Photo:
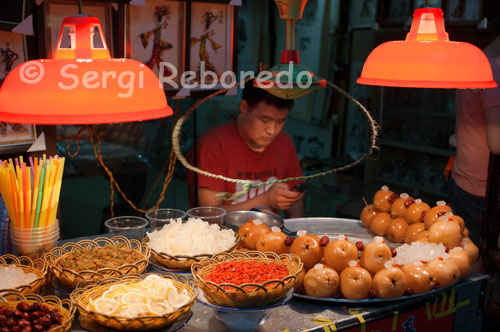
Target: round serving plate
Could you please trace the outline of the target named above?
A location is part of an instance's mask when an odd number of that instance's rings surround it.
[[[308,217],[306,218],[297,218],[285,219],[284,224],[285,229],[290,232],[295,233],[300,230],[306,230],[308,234],[314,234],[320,236],[328,236],[331,241],[338,239],[338,235],[343,235],[348,238],[348,240],[354,243],[360,241],[366,244],[373,241],[376,235],[371,232],[368,228],[363,227],[361,220],[338,218],[316,217]],[[405,243],[400,243],[392,242],[384,238],[385,243],[391,248],[395,248]]]
[[[316,301],[325,302],[344,304],[354,304],[363,305],[378,304],[382,303],[403,301],[418,298],[430,296],[439,293],[448,289],[458,284],[462,280],[458,280],[452,284],[432,290],[428,292],[416,294],[409,296],[404,296],[393,298],[381,298],[367,299],[355,300],[340,298],[324,298],[314,297],[306,295],[295,293],[294,296],[298,298]]]

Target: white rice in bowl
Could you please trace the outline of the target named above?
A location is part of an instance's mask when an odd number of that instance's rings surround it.
[[[162,228],[147,234],[150,240],[150,247],[154,250],[160,253],[165,253],[174,256],[182,255],[187,256],[193,256],[203,254],[207,254],[211,255],[228,250],[236,243],[236,235],[234,231],[230,229],[222,229],[216,224],[210,224],[198,218],[189,218],[187,222],[173,220]]]

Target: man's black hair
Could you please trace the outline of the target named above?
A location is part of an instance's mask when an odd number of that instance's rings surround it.
[[[275,107],[279,109],[285,109],[290,110],[293,105],[293,99],[283,99],[275,96],[267,92],[263,89],[254,86],[254,80],[249,80],[251,81],[246,82],[243,90],[242,99],[246,101],[250,109],[251,108],[255,107],[259,102],[263,101],[267,104]]]

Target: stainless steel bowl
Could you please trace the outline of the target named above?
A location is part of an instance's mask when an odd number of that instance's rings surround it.
[[[239,210],[235,211],[230,211],[224,216],[223,221],[225,226],[232,229],[237,232],[242,225],[247,222],[251,219],[259,219],[263,221],[268,227],[276,226],[283,229],[284,224],[283,220],[280,216],[262,212],[254,211]]]

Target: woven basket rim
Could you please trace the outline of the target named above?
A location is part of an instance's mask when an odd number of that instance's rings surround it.
[[[212,256],[212,258],[196,263],[191,266],[191,271],[196,281],[202,282],[203,284],[212,286],[220,290],[229,291],[222,287],[231,287],[244,292],[243,288],[248,288],[252,287],[261,288],[265,287],[270,284],[283,282],[286,283],[291,278],[296,278],[302,269],[303,265],[298,256],[290,254],[284,254],[278,255],[271,252],[248,251],[246,252],[236,252],[224,254],[229,259],[220,261],[220,262],[215,261],[216,256],[223,256],[222,253]],[[255,283],[246,283],[238,285],[233,283],[217,283],[204,280],[197,269],[199,267],[202,269],[213,266],[213,270],[218,264],[229,261],[236,261],[248,259],[252,261],[257,261],[268,260],[270,255],[273,259],[271,262],[282,264],[288,267],[292,265],[292,261],[298,261],[295,274],[289,272],[287,276],[281,279],[271,279],[259,284]],[[286,263],[282,262],[281,258],[290,258]],[[250,255],[255,255],[255,257]]]
[[[3,303],[12,304],[22,302],[37,302],[49,305],[57,308],[61,312],[67,312],[67,319],[63,320],[60,325],[49,331],[58,331],[63,328],[68,324],[71,326],[71,322],[73,321],[76,311],[76,307],[73,302],[69,299],[61,299],[54,295],[49,295],[43,296],[36,294],[23,294],[15,289],[11,289],[7,291],[0,294],[0,307]],[[18,300],[9,300],[5,298],[10,296],[14,296],[18,298]],[[65,307],[66,304],[69,307]]]
[[[190,255],[172,255],[168,253],[158,251],[152,248],[150,244],[150,239],[148,235],[146,235],[143,240],[143,243],[146,243],[151,250],[151,252],[160,257],[165,258],[164,256],[169,259],[181,262],[184,260],[185,261],[193,260],[198,262],[206,258],[211,257],[218,253],[212,254],[201,254],[189,256]],[[229,248],[221,252],[230,252],[234,250],[239,244],[242,237],[235,233],[235,241],[233,245]],[[229,229],[229,228],[222,226],[221,229]]]
[[[79,310],[87,314],[91,314],[109,319],[113,319],[121,321],[125,321],[129,324],[135,321],[139,321],[155,319],[167,319],[168,317],[183,311],[187,308],[189,308],[195,303],[200,290],[193,280],[193,286],[188,284],[189,278],[166,273],[159,275],[155,273],[149,273],[145,274],[129,274],[114,278],[108,278],[92,282],[84,287],[75,289],[70,296],[72,301]],[[184,287],[190,289],[192,295],[188,302],[174,311],[161,316],[145,316],[133,318],[129,318],[120,316],[112,316],[89,310],[80,303],[82,301],[82,297],[88,296],[94,289],[102,287],[103,293],[113,285],[124,283],[130,283],[145,279],[148,275],[156,275],[166,279],[171,279],[176,284],[180,284]],[[179,280],[180,279],[184,280],[184,282]]]
[[[120,269],[132,266],[134,267],[143,262],[148,263],[151,253],[150,249],[137,240],[130,240],[122,236],[116,236],[111,238],[104,237],[100,237],[90,240],[85,239],[77,242],[68,242],[59,247],[53,248],[50,252],[45,255],[45,259],[50,269],[54,269],[62,273],[68,273],[84,279],[89,279],[81,275],[81,273],[86,273],[96,275],[100,275],[103,273],[116,272],[121,273]],[[98,247],[115,246],[119,248],[128,248],[134,250],[143,257],[134,263],[130,264],[123,264],[114,268],[101,268],[97,270],[88,270],[76,271],[71,269],[60,267],[59,262],[60,260],[76,251],[83,249],[88,247],[81,246],[84,244],[90,244],[94,244],[94,247]],[[108,242],[102,245],[96,241]],[[122,243],[126,243],[126,246],[118,246]],[[138,245],[137,247],[132,247],[132,243]],[[67,247],[71,247],[72,248],[68,251]],[[65,252],[61,256],[60,252]]]
[[[13,288],[21,292],[29,288],[31,292],[35,287],[39,287],[46,281],[48,273],[48,265],[44,259],[38,258],[34,260],[27,256],[20,256],[18,257],[11,254],[6,254],[1,256],[0,257],[0,265],[5,267],[13,265],[22,268],[24,272],[28,271],[32,273],[36,274],[37,278],[27,284],[23,284]],[[42,269],[37,268],[35,264],[42,264]],[[4,263],[6,259],[10,259],[13,261],[10,263]],[[10,289],[0,289],[0,294],[7,290]]]

